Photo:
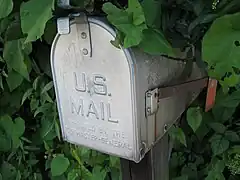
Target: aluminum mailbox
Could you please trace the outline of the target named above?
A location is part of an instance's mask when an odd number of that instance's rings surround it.
[[[169,98],[165,98],[159,101],[153,93],[155,88],[179,82],[178,77],[180,77],[185,65],[184,63],[167,59],[160,56],[151,56],[144,53],[137,48],[127,49],[119,49],[115,47],[109,42],[115,38],[115,31],[105,22],[96,18],[88,18],[84,16],[72,19],[69,23],[69,28],[63,28],[62,32],[57,34],[53,43],[51,53],[51,65],[63,138],[66,141],[130,160],[138,162],[143,158],[145,154],[164,134],[184,110],[187,104],[191,101],[193,94],[189,93]],[[201,78],[203,75],[197,71],[191,78]]]

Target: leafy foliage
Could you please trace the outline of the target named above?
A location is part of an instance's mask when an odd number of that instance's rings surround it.
[[[118,8],[110,2],[104,4],[103,8],[104,12],[108,14],[107,18],[119,31],[123,33],[124,38],[119,40],[120,43],[123,42],[123,46],[126,48],[134,46],[138,46],[146,52],[153,54],[160,54],[173,55],[173,51],[170,45],[161,32],[162,31],[147,27],[146,18],[145,20],[144,10],[140,3],[136,0],[128,0],[128,8],[124,10]],[[148,43],[151,42],[151,45]]]
[[[174,141],[174,146],[170,161],[171,169],[171,179],[178,180],[221,180],[225,179],[232,180],[239,179],[240,133],[239,111],[240,97],[239,72],[240,72],[239,53],[240,41],[239,37],[240,5],[239,0],[223,0],[217,1],[193,0],[189,1],[185,0],[147,0],[139,1],[135,0],[123,1],[95,1],[87,0],[79,1],[73,0],[71,4],[94,14],[99,15],[105,12],[108,20],[116,29],[118,33],[112,44],[119,48],[136,47],[149,54],[167,56],[171,59],[178,60],[175,48],[187,54],[183,60],[187,62],[196,62],[198,66],[207,70],[209,75],[219,80],[220,84],[218,91],[214,108],[209,112],[203,112],[200,98],[200,105],[189,108],[186,114],[187,121],[182,122],[180,127],[174,125],[170,131],[170,136]],[[53,179],[72,180],[76,179],[95,180],[121,180],[121,174],[119,158],[107,155],[82,147],[72,145],[62,141],[49,63],[50,47],[56,33],[55,16],[66,16],[65,12],[56,7],[56,0],[0,0],[0,137],[0,150],[1,154],[0,167],[0,179],[6,180],[17,179],[32,179],[36,180],[47,179]]]
[[[199,107],[197,108],[189,108],[187,112],[187,119],[188,123],[194,132],[196,132],[196,131],[199,127],[201,124],[202,120],[202,116],[200,108]]]
[[[51,170],[52,176],[59,176],[63,174],[68,168],[70,164],[69,160],[62,155],[56,155],[56,157],[54,157],[51,163]]]
[[[40,1],[36,0],[21,1],[13,1],[5,0],[1,2],[0,11],[0,85],[0,151],[1,155],[0,166],[0,179],[6,180],[17,179],[32,179],[36,180],[47,179],[94,179],[103,180],[113,178],[117,179],[121,176],[120,172],[119,159],[113,160],[113,158],[95,151],[84,148],[72,146],[71,144],[62,141],[58,116],[53,88],[53,83],[51,79],[49,58],[50,46],[56,33],[56,26],[55,21],[52,17],[55,9],[55,0]]]
[[[40,1],[36,0],[32,0],[25,3],[23,2],[20,9],[21,22],[22,31],[27,34],[27,39],[26,37],[25,43],[29,42],[34,41],[40,38],[44,33],[45,26],[47,22],[52,16],[52,9],[54,9],[54,0],[44,0]]]
[[[214,21],[213,25],[211,27],[204,37],[203,42],[203,56],[204,60],[208,63],[209,69],[209,74],[213,77],[218,78],[224,88],[233,87],[239,84],[240,80],[238,74],[235,70],[240,68],[240,63],[238,59],[240,46],[239,40],[240,32],[240,26],[238,25],[238,21],[240,18],[240,13],[235,13],[237,14],[223,16]],[[223,43],[219,43],[219,38]],[[222,76],[225,78],[221,81]],[[219,53],[212,53],[213,51]],[[228,75],[225,77],[223,76]]]

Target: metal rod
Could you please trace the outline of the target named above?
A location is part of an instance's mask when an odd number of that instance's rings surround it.
[[[158,98],[161,99],[171,97],[181,93],[185,93],[190,91],[192,92],[196,90],[203,89],[201,88],[207,87],[209,78],[207,76],[206,78],[196,79],[198,80],[189,81],[184,83],[171,86],[159,88],[158,91]]]

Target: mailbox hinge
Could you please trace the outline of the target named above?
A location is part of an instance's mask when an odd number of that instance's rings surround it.
[[[70,16],[73,16],[70,14],[66,17],[61,17],[57,19],[57,27],[58,33],[62,35],[67,34],[71,33],[70,32]],[[70,0],[58,0],[57,2],[58,6],[62,8],[67,9],[70,7]]]
[[[208,85],[208,82],[209,78],[203,78],[199,79],[187,82],[180,84],[175,85],[166,87],[156,88],[152,90],[147,91],[146,94],[146,116],[150,116],[156,113],[158,109],[158,104],[160,100],[161,99],[168,98],[179,94],[180,95],[182,94],[180,93],[194,92],[194,91],[202,89]]]
[[[65,35],[70,33],[70,18],[73,18],[75,22],[74,28],[76,28],[77,34],[76,32],[77,36],[76,39],[82,42],[78,44],[82,45],[81,46],[81,51],[84,56],[90,56],[91,58],[92,53],[92,49],[90,33],[90,29],[87,16],[86,17],[85,13],[73,13],[75,14],[70,14],[66,17],[61,17],[57,19],[57,29],[59,34],[61,35]],[[68,0],[58,0],[58,6],[59,6],[63,8],[68,9],[72,6],[70,6],[70,1]]]

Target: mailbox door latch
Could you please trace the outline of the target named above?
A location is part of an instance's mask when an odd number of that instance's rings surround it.
[[[190,91],[194,92],[194,91],[202,89],[208,85],[209,78],[201,78],[203,79],[199,79],[187,82],[180,84],[175,85],[166,87],[156,88],[152,90],[147,91],[146,94],[146,115],[149,116],[150,116],[156,113],[158,109],[158,104],[160,100],[161,99],[168,98],[173,96],[180,95],[183,93],[190,92]]]

